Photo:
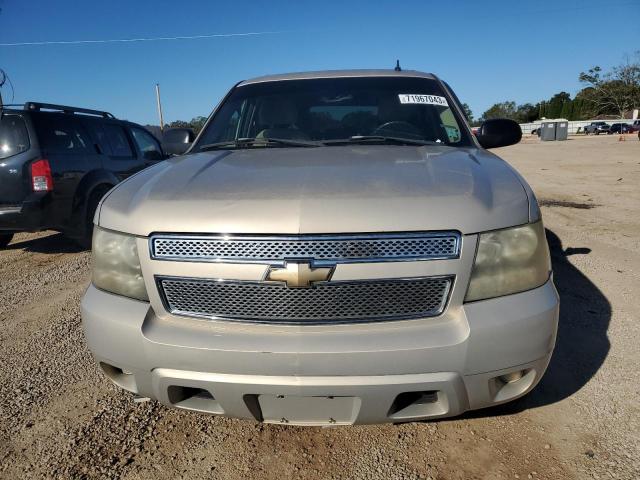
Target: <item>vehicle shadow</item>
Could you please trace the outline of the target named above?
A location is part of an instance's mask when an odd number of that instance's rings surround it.
[[[507,415],[558,402],[576,393],[594,376],[604,362],[610,349],[607,333],[612,313],[611,303],[592,281],[566,259],[573,254],[588,254],[592,251],[588,248],[563,247],[561,239],[552,231],[547,229],[546,234],[550,249],[554,274],[554,281],[560,296],[560,311],[558,331],[555,350],[545,375],[532,392],[516,401],[498,406],[467,413],[462,418],[475,418],[488,416]]]
[[[74,241],[60,233],[53,233],[50,235],[19,241],[15,240],[4,249],[7,250],[24,250],[29,252],[50,254],[61,253],[78,253],[85,250]]]

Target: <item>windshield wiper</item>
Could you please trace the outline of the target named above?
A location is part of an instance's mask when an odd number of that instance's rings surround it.
[[[329,145],[359,143],[374,143],[378,142],[385,143],[390,143],[404,145],[445,145],[444,143],[431,141],[399,137],[391,136],[369,135],[367,136],[353,136],[345,139],[325,140],[324,144]]]
[[[323,142],[308,140],[285,139],[281,138],[276,138],[268,137],[270,138],[257,139],[258,145],[262,142],[271,143],[275,143],[283,145],[293,146],[308,147],[315,147],[324,146]]]
[[[217,149],[240,148],[261,147],[279,145],[302,147],[316,147],[323,146],[322,142],[289,139],[273,138],[240,138],[229,141],[206,144],[199,147],[199,151],[204,151]]]
[[[231,148],[241,148],[254,140],[250,138],[239,138],[234,140],[212,143],[203,145],[199,147],[199,150],[202,151],[218,149]]]

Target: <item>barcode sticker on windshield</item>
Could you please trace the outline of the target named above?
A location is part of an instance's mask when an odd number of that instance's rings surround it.
[[[409,94],[399,94],[398,96],[401,104],[416,104],[433,105],[437,105],[447,107],[448,105],[447,101],[444,97],[440,96],[431,95]]]

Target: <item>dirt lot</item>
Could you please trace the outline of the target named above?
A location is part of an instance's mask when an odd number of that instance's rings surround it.
[[[272,426],[169,410],[153,402],[137,403],[114,387],[98,372],[84,343],[78,304],[89,279],[89,253],[80,251],[57,233],[20,234],[0,257],[0,478],[124,478],[128,479],[213,478],[357,478],[430,478],[434,479],[507,478],[547,479],[568,478],[640,479],[640,304],[640,143],[633,136],[620,143],[617,138],[600,136],[545,143],[532,139],[497,152],[523,172],[540,199],[551,246],[557,285],[562,299],[558,344],[548,372],[533,394],[513,404],[444,421],[402,425],[313,428]]]

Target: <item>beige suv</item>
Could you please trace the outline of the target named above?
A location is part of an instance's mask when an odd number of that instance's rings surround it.
[[[87,343],[105,374],[121,388],[172,407],[267,422],[307,425],[397,422],[444,417],[513,400],[531,391],[543,375],[555,345],[559,301],[552,279],[548,249],[537,202],[529,186],[515,170],[485,149],[516,143],[522,135],[517,124],[507,120],[489,120],[472,136],[452,89],[435,76],[419,72],[374,70],[300,73],[257,78],[236,84],[215,110],[188,152],[136,174],[107,193],[96,213],[93,246],[93,278],[81,304]]]

